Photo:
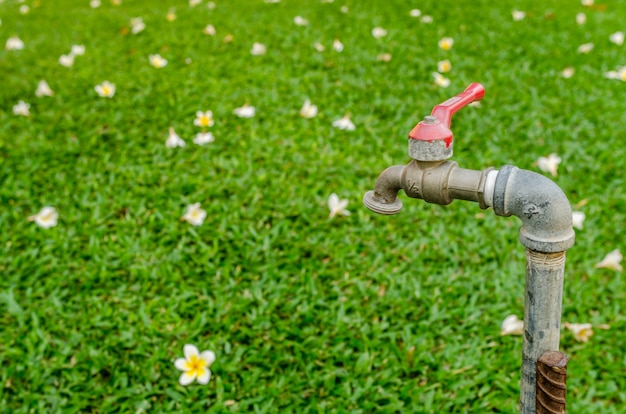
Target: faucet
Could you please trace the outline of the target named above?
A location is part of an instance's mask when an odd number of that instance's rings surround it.
[[[408,153],[413,160],[406,165],[391,166],[382,172],[376,181],[373,191],[368,191],[363,198],[364,205],[374,212],[385,215],[398,214],[402,208],[402,202],[397,195],[401,189],[408,197],[421,199],[430,203],[448,205],[455,199],[477,202],[481,209],[493,208],[496,215],[507,217],[513,215],[522,221],[519,238],[526,249],[526,289],[524,305],[524,327],[520,398],[520,414],[533,414],[540,412],[565,412],[565,379],[567,356],[559,352],[563,284],[566,250],[573,246],[575,237],[572,224],[572,213],[570,204],[564,193],[554,182],[540,174],[506,165],[497,170],[491,167],[479,171],[460,168],[456,162],[447,160],[453,156],[453,135],[450,127],[452,115],[465,106],[484,97],[485,89],[480,83],[472,83],[461,93],[434,107],[431,114],[427,116],[410,131],[408,138]]]

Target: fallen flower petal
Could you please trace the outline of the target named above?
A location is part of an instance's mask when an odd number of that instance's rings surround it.
[[[351,131],[355,130],[355,126],[350,119],[350,115],[346,114],[341,118],[337,120],[332,123],[333,126],[341,130]]]
[[[174,364],[177,369],[183,372],[179,379],[179,383],[184,386],[191,384],[195,379],[200,384],[206,384],[209,382],[211,375],[210,367],[216,359],[214,352],[210,351],[204,351],[200,353],[195,345],[186,344],[183,349],[184,351],[184,358],[179,358],[175,360]]]
[[[194,143],[198,145],[204,145],[208,143],[214,142],[215,139],[212,133],[208,132],[204,132],[202,133],[198,133],[194,139],[193,140]]]
[[[177,134],[176,133],[173,127],[169,127],[169,134],[165,144],[167,148],[185,147],[185,143],[183,139]]]
[[[112,98],[115,94],[116,88],[115,90],[115,85],[111,83],[108,81],[104,81],[102,84],[96,85],[94,89],[100,97]]]
[[[574,211],[572,214],[573,228],[583,229],[583,225],[585,218],[586,218],[585,213],[577,211]]]
[[[168,62],[165,58],[158,54],[153,54],[149,55],[149,61],[150,65],[156,68],[162,68],[166,66]]]
[[[300,115],[304,118],[309,118],[307,119],[313,118],[317,115],[318,111],[318,110],[317,106],[311,104],[310,100],[308,99],[304,102],[303,106],[300,111]]]
[[[249,52],[254,56],[258,56],[266,54],[266,48],[263,44],[255,42],[252,47],[251,51]]]
[[[214,125],[214,123],[212,111],[208,110],[204,112],[200,111],[196,111],[196,117],[194,121],[194,125],[200,127],[210,127]]]
[[[47,82],[45,80],[41,80],[38,84],[36,89],[35,94],[38,97],[49,96],[53,96],[54,94]]]
[[[339,215],[349,216],[350,212],[346,208],[348,204],[348,200],[345,199],[341,200],[339,198],[334,192],[329,197],[328,202],[328,206],[330,211],[329,218],[333,218],[334,216]]]
[[[254,117],[255,113],[255,108],[254,106],[250,106],[247,104],[245,104],[241,107],[237,108],[232,112],[239,117],[244,118],[250,118]]]
[[[21,50],[24,48],[24,44],[22,40],[15,36],[8,38],[5,46],[6,50]]]
[[[35,215],[28,217],[28,221],[34,221],[39,226],[43,228],[48,228],[53,227],[57,225],[58,218],[58,214],[55,208],[48,206],[44,206],[40,211],[40,212]]]
[[[452,49],[454,43],[454,39],[450,37],[445,37],[441,39],[440,39],[438,43],[438,46],[443,50],[447,50],[445,51]]]
[[[544,172],[549,172],[553,177],[557,177],[557,168],[561,161],[560,157],[554,153],[553,153],[546,157],[539,157],[538,161],[537,161],[539,169]]]
[[[185,213],[180,219],[186,221],[195,226],[200,226],[204,221],[207,215],[206,211],[201,208],[199,203],[195,203],[188,206]]]
[[[13,106],[12,110],[14,115],[23,116],[27,117],[30,116],[30,105],[21,100],[17,102],[17,104]]]
[[[588,342],[589,338],[593,335],[592,325],[588,323],[578,324],[572,324],[565,322],[563,326],[573,332],[575,339],[580,342]]]
[[[595,265],[596,268],[606,268],[615,270],[620,272],[623,271],[621,264],[623,257],[621,252],[619,249],[615,249],[606,255],[603,260]]]
[[[508,335],[523,335],[524,326],[523,321],[518,319],[517,315],[508,315],[503,321],[501,325],[501,336]]]

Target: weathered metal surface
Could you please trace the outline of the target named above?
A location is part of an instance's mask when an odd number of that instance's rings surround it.
[[[556,351],[547,351],[537,360],[536,377],[536,414],[564,414],[566,411],[566,385],[567,365],[569,358],[563,353]]]

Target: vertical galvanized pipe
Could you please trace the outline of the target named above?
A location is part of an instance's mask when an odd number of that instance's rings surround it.
[[[545,351],[558,351],[559,347],[563,284],[564,278],[565,252],[545,253],[532,250],[527,248],[526,253],[527,260],[526,275],[526,293],[524,311],[524,328],[520,409],[521,414],[536,414],[536,371],[537,361]]]

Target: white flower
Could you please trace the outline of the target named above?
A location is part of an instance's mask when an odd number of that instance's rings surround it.
[[[304,18],[300,16],[295,16],[293,22],[298,26],[304,26],[308,25],[309,22]]]
[[[194,143],[198,145],[203,145],[209,143],[214,142],[214,137],[212,133],[208,132],[202,132],[197,134],[195,138],[193,140]]]
[[[621,32],[616,32],[610,35],[609,40],[619,46],[623,45],[624,41],[624,33],[620,31]]]
[[[211,1],[210,0],[207,4],[207,8],[211,10],[215,9],[216,5],[215,2]]]
[[[377,56],[377,60],[380,61],[386,62],[390,62],[392,58],[392,55],[389,53],[383,53],[378,55]]]
[[[326,49],[325,48],[320,42],[316,42],[313,46],[318,52],[322,52]]]
[[[75,56],[84,55],[85,53],[85,46],[83,45],[72,45],[70,54],[74,55]]]
[[[189,5],[190,7],[194,7],[200,4],[201,2],[201,0],[189,0]]]
[[[387,30],[381,27],[377,27],[373,28],[371,33],[374,38],[381,38],[387,35]]]
[[[195,226],[199,226],[202,225],[207,215],[206,211],[200,208],[200,203],[195,203],[188,206],[185,213],[180,219],[186,221]]]
[[[6,46],[5,45],[6,50],[21,50],[25,47],[23,41],[16,36],[14,36],[7,39]]]
[[[593,49],[594,45],[593,43],[587,43],[580,45],[577,50],[579,54],[580,53],[583,54],[587,54]]]
[[[244,106],[234,109],[233,112],[234,114],[242,118],[250,118],[254,117],[255,113],[255,108],[254,106],[250,106],[247,104],[242,105]]]
[[[333,42],[333,49],[337,52],[341,53],[344,49],[344,45],[343,44],[339,39],[335,39]]]
[[[102,84],[96,85],[94,89],[100,97],[112,98],[115,94],[116,88],[115,90],[115,85],[111,83],[108,81],[104,81]]]
[[[443,50],[447,50],[445,51],[452,49],[454,43],[454,39],[450,37],[445,37],[441,39],[440,39],[438,43],[438,46]]]
[[[339,215],[349,216],[350,212],[346,208],[348,204],[348,200],[344,199],[345,200],[340,200],[338,196],[333,192],[328,199],[328,206],[330,211],[329,218],[333,218],[334,216]]]
[[[580,324],[575,324],[577,323],[571,324],[566,322],[562,325],[567,329],[572,331],[576,340],[580,342],[588,342],[589,338],[593,335],[592,325],[588,323]]]
[[[615,249],[606,255],[604,259],[600,262],[595,265],[596,268],[607,268],[622,272],[623,269],[621,265],[621,260],[622,262],[623,257],[619,249]]]
[[[604,76],[609,79],[612,79],[626,81],[626,66],[618,68],[619,69],[615,71],[612,71],[606,72]]]
[[[585,213],[577,211],[573,211],[572,216],[573,227],[580,229],[582,229],[586,217]]]
[[[541,157],[537,160],[538,166],[541,171],[550,173],[553,177],[557,177],[557,172],[558,166],[562,160],[557,154],[553,153],[546,157]]]
[[[185,143],[184,141],[181,137],[177,135],[173,127],[169,127],[169,134],[165,144],[167,148],[185,147]]]
[[[561,73],[561,75],[562,77],[567,79],[572,78],[575,73],[575,69],[572,67],[565,67]]]
[[[348,13],[349,9],[348,6],[344,5],[345,6],[341,6],[340,11],[343,13]]]
[[[200,127],[210,127],[214,125],[214,123],[212,111],[209,110],[204,112],[200,111],[196,111],[196,117],[194,121],[194,125]]]
[[[417,9],[412,9],[409,13],[410,16],[416,18],[421,16],[422,14],[421,10]]]
[[[433,72],[433,76],[435,80],[435,84],[441,87],[446,88],[451,85],[451,81],[450,80],[439,73],[437,72]]]
[[[522,335],[524,330],[524,326],[523,321],[518,319],[517,315],[508,315],[503,321],[501,325],[501,335]]]
[[[332,125],[333,126],[341,130],[351,131],[355,130],[355,126],[350,119],[350,115],[346,114],[341,118],[333,122]]]
[[[74,63],[74,55],[70,54],[67,55],[63,54],[65,55],[61,55],[58,62],[63,66],[67,67],[71,67]]]
[[[429,15],[425,15],[419,20],[423,23],[429,24],[433,22],[433,17]]]
[[[38,97],[49,96],[53,96],[54,94],[47,82],[45,80],[41,80],[38,84],[36,89],[35,94]]]
[[[53,227],[57,225],[58,218],[58,214],[55,208],[48,206],[44,206],[40,211],[40,212],[33,216],[28,217],[28,221],[34,221],[39,226],[43,228],[48,228]]]
[[[587,19],[586,14],[581,12],[576,15],[576,23],[580,25],[581,25],[585,24]]]
[[[523,20],[526,16],[526,14],[524,11],[514,10],[512,12],[512,17],[514,21],[519,21]]]
[[[593,5],[594,4],[594,0],[581,0],[581,4],[588,7]]]
[[[308,119],[313,118],[317,115],[318,111],[318,110],[317,106],[311,104],[310,100],[306,99],[300,111],[300,116],[301,116]]]
[[[209,24],[203,29],[203,33],[207,35],[213,36],[216,34],[216,30],[214,26],[210,24]]]
[[[450,71],[452,67],[450,61],[446,59],[446,60],[439,61],[437,65],[438,67],[438,72],[442,73],[446,73]]]
[[[134,18],[131,18],[130,21],[131,29],[131,33],[136,35],[145,29],[145,24],[143,21],[142,17],[138,17]]]
[[[179,383],[184,386],[191,384],[195,379],[200,384],[206,384],[209,382],[211,375],[209,368],[212,365],[216,358],[214,352],[210,351],[204,351],[200,353],[195,345],[186,344],[183,349],[184,353],[184,358],[180,358],[176,359],[174,364],[177,369],[184,372],[179,379]]]
[[[167,60],[158,54],[153,54],[149,55],[149,64],[156,68],[162,68],[166,66],[168,62]]]
[[[17,103],[17,104],[13,106],[13,114],[16,115],[23,116],[27,117],[30,116],[30,105],[21,100]]]
[[[255,42],[252,47],[251,51],[250,52],[253,56],[257,56],[266,54],[266,48],[263,44]]]
[[[91,0],[90,3],[90,7],[93,8],[97,8],[101,6],[101,1],[99,0]]]
[[[267,4],[276,4],[280,3],[280,0],[265,0],[263,1]]]

